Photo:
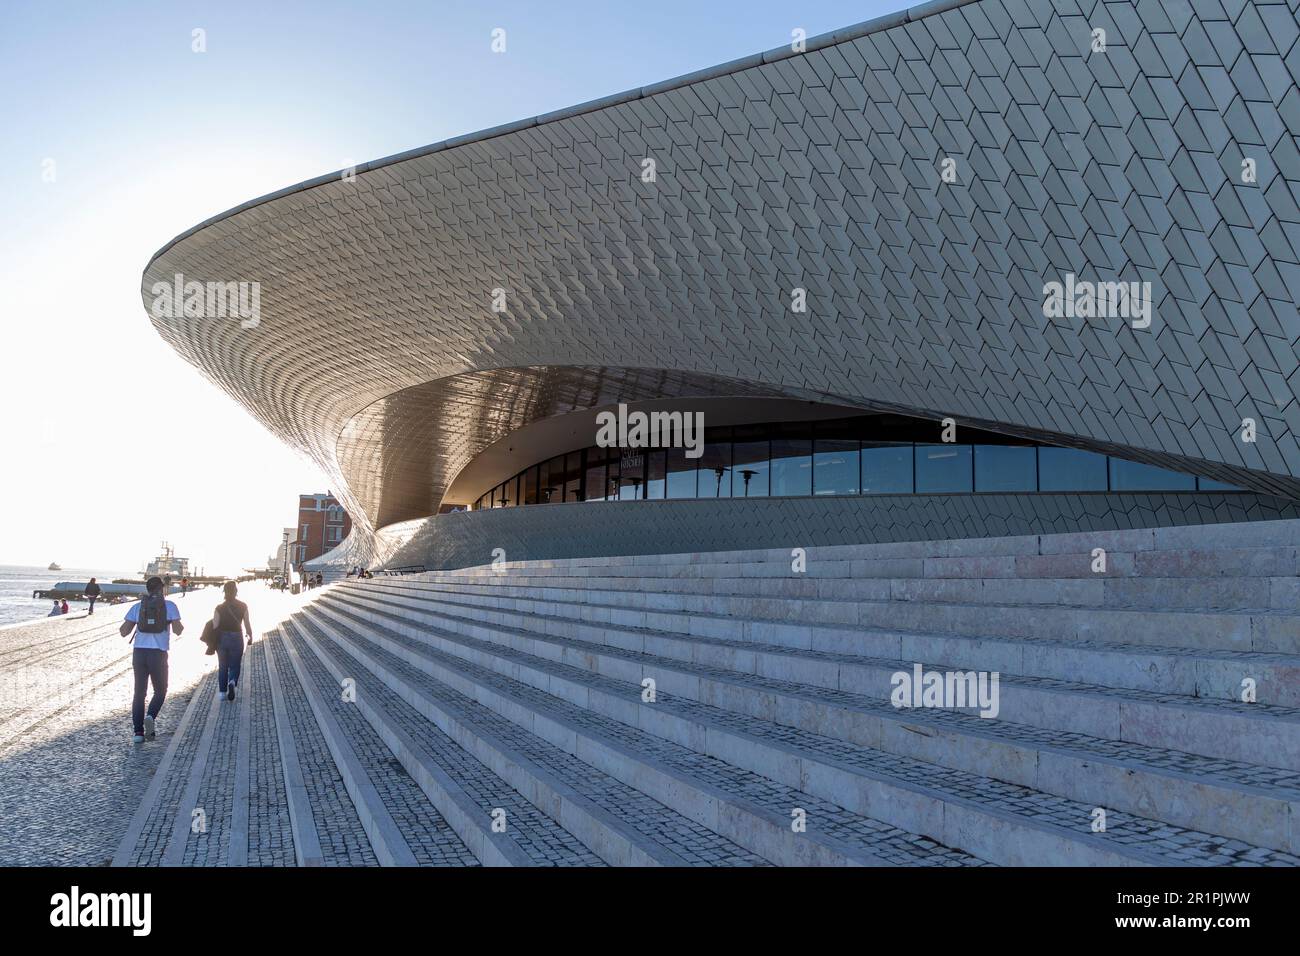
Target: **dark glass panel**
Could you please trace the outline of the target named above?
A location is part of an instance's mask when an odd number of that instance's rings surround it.
[[[864,443],[861,452],[862,494],[913,494],[913,446],[909,444]]]
[[[605,500],[607,485],[607,466],[611,453],[611,449],[596,447],[587,449],[585,476],[585,486],[586,500],[591,501]]]
[[[559,484],[564,502],[576,502],[584,500],[583,484],[584,478],[583,451],[570,452],[562,458],[564,463]]]
[[[859,493],[859,441],[818,437],[814,443],[813,461],[813,494],[818,495],[855,495]]]
[[[772,431],[770,492],[772,496],[806,496],[812,494],[812,440],[810,424],[797,423],[790,425],[776,425]]]
[[[618,462],[618,483],[617,496],[619,500],[640,500],[644,494],[646,455],[646,449],[626,449],[621,452]]]
[[[523,478],[523,504],[530,505],[538,503],[539,473],[539,466],[534,466],[525,472]]]
[[[741,426],[734,429],[732,487],[732,497],[765,497],[769,495],[770,472],[770,444],[765,427]]]
[[[1080,449],[1046,446],[1039,446],[1038,451],[1039,479],[1039,492],[1105,492],[1108,488],[1108,464],[1106,455]]]
[[[1033,492],[1037,490],[1036,447],[1019,445],[975,445],[975,491],[980,492]]]
[[[915,455],[916,466],[915,483],[916,493],[968,493],[972,491],[972,446],[957,444],[917,444]]]
[[[732,481],[732,447],[730,439],[731,428],[708,428],[705,433],[705,440],[702,456],[696,461],[699,471],[697,494],[701,498],[730,497]]]
[[[667,485],[667,498],[695,498],[696,492],[697,460],[685,458],[685,448],[668,448],[667,453],[668,470]]]
[[[1110,486],[1112,491],[1195,491],[1195,476],[1151,465],[1110,457]]]
[[[647,468],[647,473],[644,498],[653,500],[664,499],[666,492],[666,451],[662,449],[646,450]]]
[[[1198,490],[1203,491],[1214,491],[1239,492],[1245,489],[1213,479],[1202,477],[1198,477],[1197,482]]]

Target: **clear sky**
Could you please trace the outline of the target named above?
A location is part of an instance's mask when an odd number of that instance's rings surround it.
[[[139,296],[140,273],[153,253],[178,232],[250,198],[353,164],[657,81],[787,43],[795,27],[812,36],[906,7],[906,0],[749,0],[509,3],[222,0],[205,3],[5,0],[0,6],[0,291],[0,563],[139,568],[163,538],[213,574],[263,562],[296,519],[296,494],[327,489],[318,467],[286,448],[161,342],[149,322]],[[491,32],[506,29],[506,53],[491,52]],[[192,30],[205,30],[206,53],[192,52]]]

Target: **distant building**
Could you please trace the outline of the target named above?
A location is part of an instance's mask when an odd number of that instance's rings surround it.
[[[336,498],[330,493],[300,495],[294,566],[297,567],[322,555],[338,546],[350,533],[352,525],[350,517]]]
[[[281,571],[287,566],[293,566],[296,562],[296,552],[293,550],[297,542],[298,527],[287,527],[282,530],[282,536],[273,556],[269,557],[267,567],[274,571]],[[286,562],[286,549],[288,549],[290,561]]]

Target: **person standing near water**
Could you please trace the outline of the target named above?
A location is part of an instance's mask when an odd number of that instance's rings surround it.
[[[123,638],[134,632],[133,668],[135,681],[132,714],[135,743],[139,744],[156,737],[156,720],[165,699],[167,689],[169,640],[172,633],[179,637],[184,629],[179,610],[173,602],[165,600],[163,580],[153,575],[146,583],[146,596],[129,609],[119,630]],[[145,712],[145,698],[150,682],[153,686],[153,696]]]
[[[244,645],[243,634],[247,634],[247,642],[251,645],[253,639],[247,604],[237,599],[237,584],[232,581],[225,583],[223,590],[226,599],[215,608],[213,616],[213,627],[219,638],[217,647],[218,665],[217,673],[218,691],[230,701],[235,700],[236,686],[239,679]]]
[[[93,614],[96,601],[102,592],[101,588],[97,583],[97,579],[93,576],[86,586],[84,591],[84,595],[89,601],[89,609],[88,614]]]

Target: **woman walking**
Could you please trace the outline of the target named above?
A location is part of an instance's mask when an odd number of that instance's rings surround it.
[[[217,656],[218,660],[217,678],[219,693],[225,694],[229,701],[235,700],[236,686],[239,678],[244,645],[243,634],[247,634],[248,644],[252,643],[252,632],[247,605],[236,598],[237,586],[232,580],[224,585],[225,600],[216,607],[213,617],[213,628],[218,634]]]

